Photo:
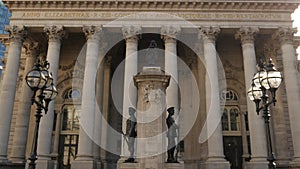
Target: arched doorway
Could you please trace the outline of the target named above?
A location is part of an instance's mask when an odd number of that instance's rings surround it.
[[[60,155],[59,158],[59,168],[62,169],[70,169],[72,161],[74,160],[77,154],[79,137],[79,129],[80,107],[81,93],[79,89],[75,89],[71,88],[73,89],[68,89],[64,94],[64,103],[61,110],[62,114],[61,128],[60,133],[60,138],[59,147],[58,151]]]
[[[245,115],[241,113],[241,111],[239,107],[239,98],[236,92],[232,90],[227,90],[222,92],[221,96],[221,100],[223,101],[225,105],[222,111],[223,112],[222,117],[223,142],[224,153],[225,157],[230,163],[231,169],[242,169],[243,167],[243,145],[242,134],[246,134],[248,133],[243,133],[242,130],[246,130],[248,128],[243,129],[242,126],[246,126],[248,118],[240,117]],[[246,125],[241,125],[242,123]]]

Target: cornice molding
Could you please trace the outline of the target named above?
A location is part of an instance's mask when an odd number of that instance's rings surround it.
[[[185,10],[189,9],[196,10],[210,10],[214,9],[219,10],[266,10],[273,11],[284,10],[293,11],[299,6],[300,2],[293,0],[279,2],[279,1],[270,2],[264,1],[242,1],[230,2],[226,1],[222,2],[218,1],[208,1],[196,0],[187,2],[183,0],[159,0],[161,1],[153,0],[144,1],[130,0],[122,0],[118,1],[112,0],[105,0],[99,1],[93,0],[89,1],[83,0],[55,0],[51,1],[35,0],[3,0],[4,4],[11,10],[16,10],[24,8],[29,9],[31,8],[35,10],[39,8],[56,9],[56,10],[61,9],[95,9],[95,10],[99,9],[103,10],[110,9],[110,10],[114,9],[143,10],[147,9],[158,10],[172,9],[181,10]]]

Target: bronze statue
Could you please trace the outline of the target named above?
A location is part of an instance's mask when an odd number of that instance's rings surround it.
[[[176,146],[176,137],[178,137],[177,131],[178,129],[177,123],[176,125],[175,121],[172,116],[174,115],[174,107],[171,107],[167,109],[168,113],[169,113],[167,118],[166,121],[168,129],[167,133],[168,141],[168,146],[167,155],[168,153],[167,163],[178,163],[177,159],[174,158],[174,153]]]
[[[129,118],[126,122],[126,131],[125,135],[128,139],[126,140],[128,145],[128,149],[130,153],[130,157],[123,162],[127,163],[133,163],[135,162],[134,155],[134,148],[135,140],[137,135],[136,126],[137,122],[135,115],[134,115],[136,110],[134,108],[130,107],[128,108],[130,117]]]

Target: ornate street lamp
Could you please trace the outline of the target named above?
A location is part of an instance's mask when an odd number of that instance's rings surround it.
[[[33,93],[31,100],[32,101],[32,105],[35,104],[37,108],[36,111],[35,118],[36,116],[36,122],[34,131],[34,135],[32,147],[31,152],[29,159],[30,160],[29,165],[29,169],[35,169],[36,164],[35,162],[37,159],[37,144],[40,120],[42,116],[42,112],[44,109],[45,114],[46,114],[48,110],[48,106],[51,100],[52,100],[56,97],[57,93],[56,87],[55,87],[53,83],[53,79],[51,74],[48,70],[50,65],[46,60],[42,65],[38,59],[32,70],[28,72],[25,78],[27,85],[32,89]]]
[[[270,59],[268,64],[264,66],[263,62],[258,65],[258,73],[255,74],[253,79],[252,81],[252,85],[248,92],[248,96],[251,100],[255,102],[256,106],[256,111],[258,115],[261,110],[263,111],[263,116],[265,123],[268,148],[268,152],[269,154],[267,158],[269,169],[276,169],[276,166],[274,153],[272,147],[272,143],[269,122],[270,124],[270,116],[271,118],[270,110],[269,106],[276,103],[276,91],[281,83],[282,79],[281,73],[275,69],[273,62],[272,64],[272,59]],[[271,100],[269,100],[269,95],[268,97],[267,92],[271,93]]]

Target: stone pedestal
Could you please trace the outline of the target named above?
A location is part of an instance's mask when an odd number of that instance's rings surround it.
[[[184,169],[184,164],[182,163],[166,163],[165,165],[165,169]]]
[[[144,67],[142,72],[134,76],[134,82],[138,89],[138,93],[137,112],[136,116],[137,120],[137,137],[136,141],[137,145],[136,150],[136,159],[137,163],[119,163],[118,168],[122,169],[137,168],[142,169],[146,168],[161,169],[165,168],[166,136],[166,123],[165,125],[166,115],[165,113],[166,109],[166,99],[165,92],[170,80],[170,76],[163,73],[159,67]]]
[[[166,99],[165,92],[170,80],[170,76],[166,75],[161,72],[160,68],[156,67],[144,67],[143,72],[139,74],[134,77],[134,82],[138,89],[137,117],[137,150],[136,154],[140,164],[140,168],[162,168],[165,161],[165,152],[164,154],[166,148],[164,131],[166,130],[165,119]]]
[[[138,163],[119,163],[118,165],[118,169],[139,169],[140,168],[140,164]]]

